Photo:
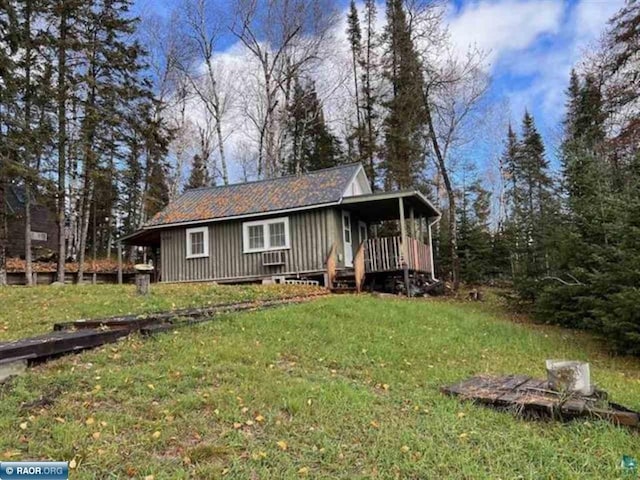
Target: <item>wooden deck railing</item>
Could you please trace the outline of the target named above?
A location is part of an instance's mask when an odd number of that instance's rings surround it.
[[[334,242],[331,247],[328,255],[325,262],[327,270],[327,288],[333,288],[334,280],[335,280],[337,264],[336,253],[336,243]]]
[[[359,294],[362,290],[362,287],[364,283],[366,271],[365,266],[365,242],[361,242],[359,246],[354,257],[354,274],[355,278],[356,290]]]
[[[364,252],[365,260],[365,272],[381,272],[402,270],[404,261],[410,270],[426,273],[432,272],[431,271],[429,246],[425,245],[413,238],[407,238],[406,251],[406,258],[404,258],[401,237],[396,236],[392,237],[373,238],[366,240]]]

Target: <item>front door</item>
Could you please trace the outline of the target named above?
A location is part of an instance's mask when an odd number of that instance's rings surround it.
[[[368,236],[366,223],[362,221],[359,221],[359,242],[361,243],[367,240]]]
[[[353,267],[353,248],[352,243],[351,220],[350,213],[346,211],[342,211],[342,216],[343,236],[345,263],[345,267]]]

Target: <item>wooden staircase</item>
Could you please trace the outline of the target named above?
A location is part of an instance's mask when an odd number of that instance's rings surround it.
[[[330,289],[332,293],[357,293],[356,278],[354,269],[337,270],[334,278],[333,285]]]

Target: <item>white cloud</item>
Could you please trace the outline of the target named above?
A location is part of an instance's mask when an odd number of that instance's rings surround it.
[[[492,63],[506,53],[526,49],[542,34],[555,33],[560,29],[563,10],[562,3],[555,0],[499,0],[497,1],[475,1],[464,5],[460,11],[452,13],[450,17],[450,32],[452,40],[461,49],[466,49],[469,45],[474,45],[488,54]]]

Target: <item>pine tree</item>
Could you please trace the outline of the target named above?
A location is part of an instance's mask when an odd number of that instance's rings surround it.
[[[356,122],[355,130],[353,136],[357,141],[357,152],[356,157],[360,162],[363,158],[364,142],[364,129],[361,117],[360,90],[360,77],[358,69],[362,62],[362,33],[357,8],[354,0],[351,0],[349,11],[347,18],[347,37],[350,45],[352,60],[352,68],[354,87],[355,100]]]
[[[57,125],[56,139],[57,143],[57,187],[56,198],[57,202],[58,246],[57,281],[63,284],[65,280],[66,240],[66,193],[67,155],[69,135],[67,118],[69,97],[75,95],[73,87],[75,83],[75,70],[69,64],[70,57],[79,51],[81,42],[80,26],[83,18],[87,13],[86,7],[87,3],[81,0],[59,0],[51,4],[49,12],[50,22],[57,25],[57,31],[52,35],[51,43],[57,55],[57,77],[56,81]]]
[[[209,185],[210,181],[209,174],[205,162],[199,154],[195,154],[192,161],[192,166],[189,178],[185,188],[190,189],[201,188]]]
[[[384,166],[386,177],[385,181],[388,187],[401,188],[409,188],[414,185],[416,179],[424,164],[424,150],[423,137],[426,118],[423,106],[416,100],[422,98],[423,79],[418,56],[411,35],[403,0],[387,0],[387,23],[385,33],[387,47],[386,54],[385,76],[389,80],[392,90],[390,99],[386,102],[387,114],[384,122],[385,138],[385,153]]]
[[[490,193],[482,185],[478,179],[474,179],[468,187],[464,186],[461,192],[458,213],[458,255],[460,259],[460,278],[467,283],[479,283],[487,281],[490,274],[491,266],[491,236],[489,227],[490,205]]]
[[[286,161],[287,169],[286,173],[297,174],[334,166],[339,163],[341,154],[338,140],[329,130],[325,122],[324,113],[313,82],[309,82],[304,86],[300,80],[296,80],[293,97],[288,109],[288,116],[289,120],[287,129],[292,145],[291,153]]]
[[[636,0],[628,0],[623,7],[610,21],[610,30],[607,34],[604,47],[608,53],[605,68],[605,74],[608,81],[606,94],[609,111],[614,114],[610,117],[617,127],[610,138],[613,149],[611,159],[613,167],[619,175],[626,159],[633,159],[637,146],[640,142],[640,121],[638,111],[640,104],[640,2]]]
[[[362,138],[362,157],[365,161],[365,169],[370,182],[371,190],[377,190],[377,163],[376,158],[378,150],[378,134],[376,125],[378,118],[376,110],[380,98],[377,93],[376,80],[379,75],[379,67],[377,58],[378,36],[374,29],[376,21],[376,0],[365,0],[364,12],[365,34],[360,61],[362,93],[362,127],[364,131]]]

